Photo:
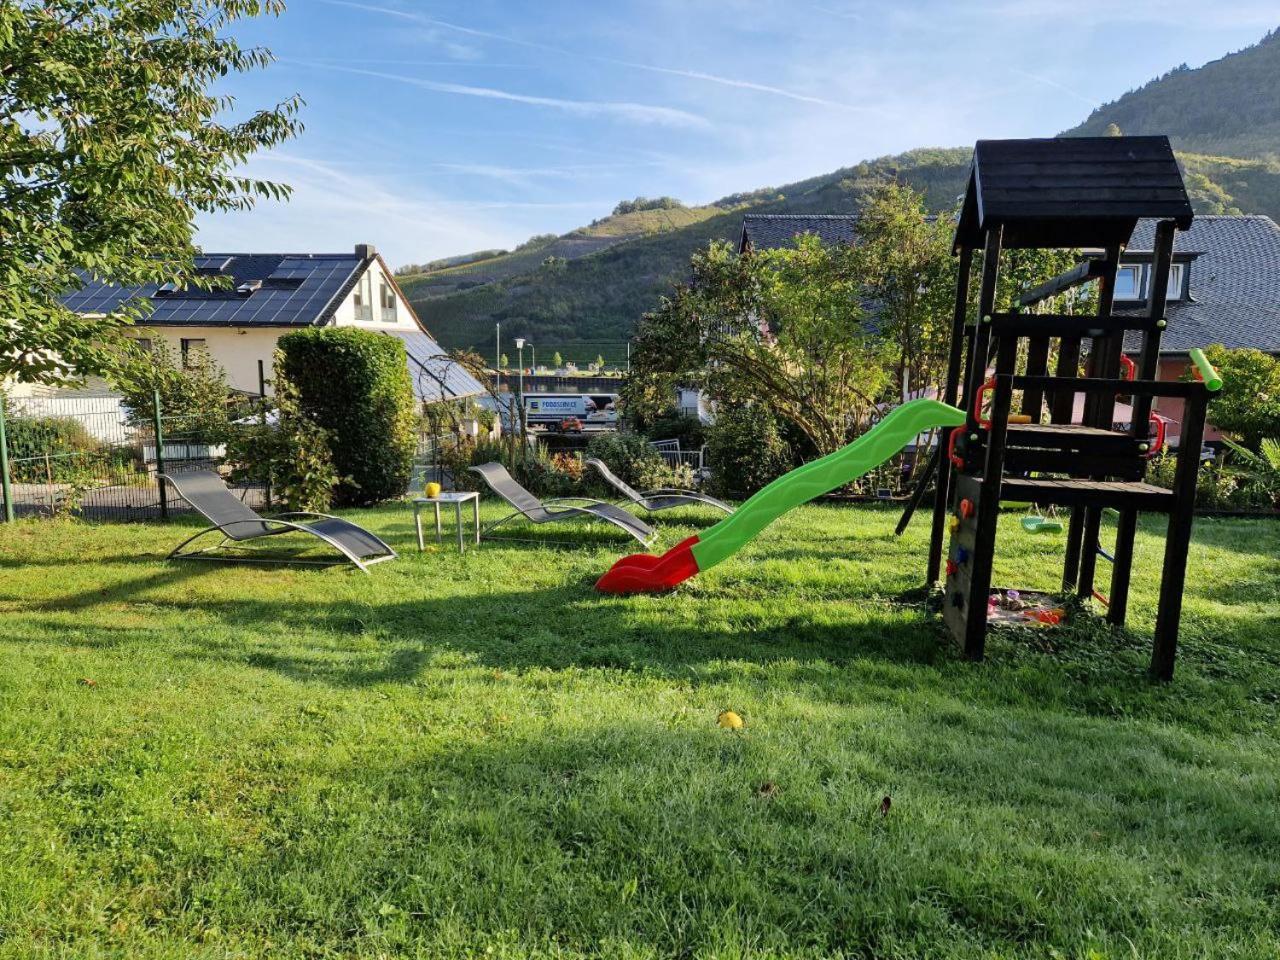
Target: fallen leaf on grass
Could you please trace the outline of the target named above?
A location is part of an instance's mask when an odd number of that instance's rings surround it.
[[[90,678],[81,678],[76,682],[80,685],[88,687],[95,687],[98,685],[96,681]]]

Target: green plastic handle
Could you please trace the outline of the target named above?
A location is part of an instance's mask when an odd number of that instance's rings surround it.
[[[1223,387],[1223,381],[1218,373],[1210,363],[1200,348],[1189,349],[1189,355],[1208,391],[1217,392]]]
[[[734,513],[699,535],[699,541],[690,548],[700,571],[704,571],[735,553],[777,518],[796,507],[846,484],[877,467],[905,447],[913,438],[930,429],[963,426],[966,414],[956,408],[928,398],[921,398],[901,405],[865,434],[841,449],[796,469],[770,483],[737,508]]]

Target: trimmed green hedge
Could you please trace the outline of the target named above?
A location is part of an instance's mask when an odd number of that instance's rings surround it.
[[[286,335],[278,341],[282,353],[281,372],[297,389],[302,413],[328,432],[334,465],[341,477],[333,498],[336,505],[365,505],[402,496],[408,489],[415,446],[415,403],[404,345],[399,339],[376,332],[347,327],[310,328]]]

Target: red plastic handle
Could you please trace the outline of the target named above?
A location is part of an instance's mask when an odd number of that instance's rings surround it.
[[[948,441],[947,454],[949,460],[957,469],[963,469],[965,465],[964,459],[955,452],[956,443],[964,428],[958,427],[952,430]]]
[[[1127,355],[1122,354],[1120,360],[1122,371],[1122,378],[1128,381],[1132,381],[1136,379],[1136,365],[1132,359]]]
[[[1156,431],[1156,436],[1149,449],[1143,456],[1147,459],[1153,458],[1162,450],[1165,444],[1166,438],[1168,419],[1159,414],[1155,413],[1151,413],[1149,417],[1150,422],[1155,425]]]
[[[982,429],[990,429],[990,419],[982,417],[982,409],[986,392],[995,387],[995,378],[993,377],[985,381],[976,391],[974,405],[974,419]]]

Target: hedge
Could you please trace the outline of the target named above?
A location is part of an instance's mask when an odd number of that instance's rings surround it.
[[[402,496],[408,489],[415,446],[415,403],[404,344],[398,339],[381,333],[348,327],[310,328],[286,335],[278,341],[282,353],[280,371],[296,387],[302,413],[328,432],[334,465],[341,479],[335,489],[334,502],[338,505],[365,505]]]

